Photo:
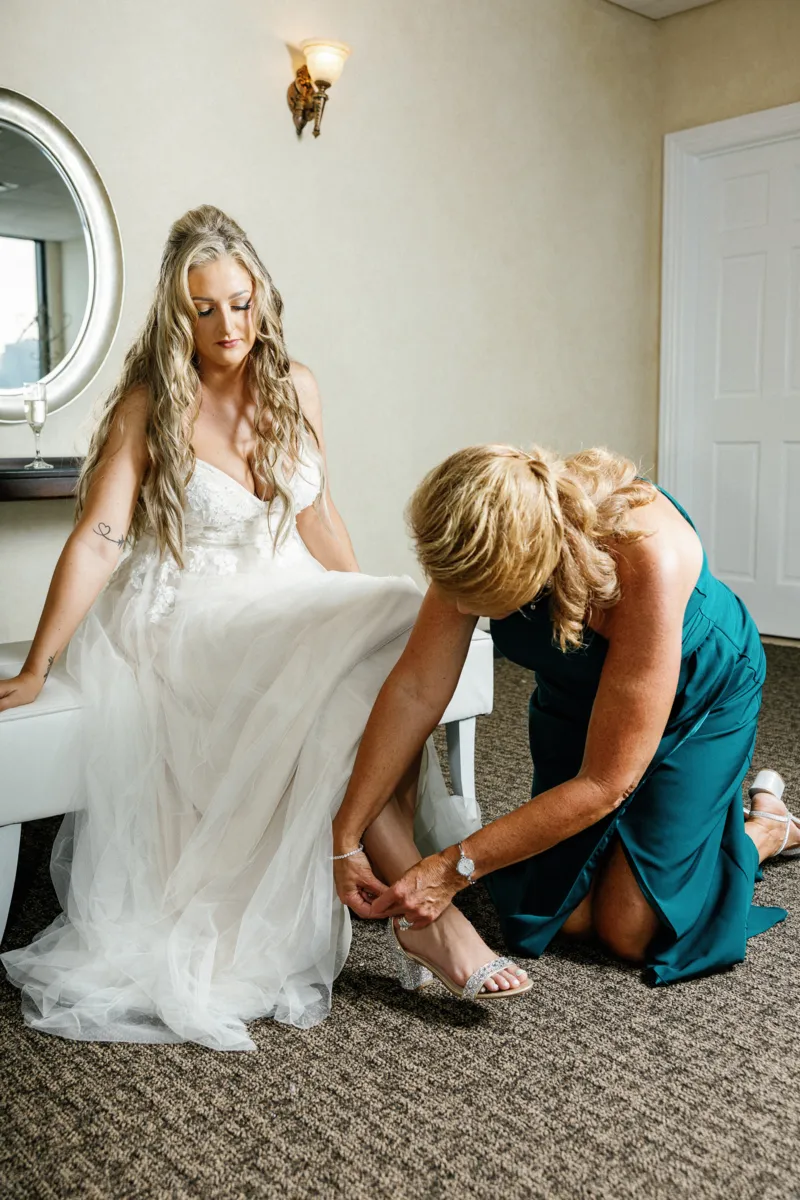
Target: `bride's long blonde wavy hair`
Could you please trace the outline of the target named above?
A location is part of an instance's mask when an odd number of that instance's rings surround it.
[[[548,595],[554,636],[562,650],[580,647],[589,610],[610,608],[620,597],[619,579],[611,544],[637,541],[649,533],[626,528],[628,511],[650,503],[657,495],[654,485],[639,477],[632,461],[602,448],[587,449],[564,459],[536,445],[529,452],[507,445],[478,445],[459,451],[431,471],[415,491],[406,512],[417,555],[426,576],[446,594],[494,611],[513,611],[543,593]]]
[[[148,463],[127,540],[133,545],[146,531],[153,533],[162,556],[169,553],[183,565],[185,488],[197,462],[190,442],[199,405],[200,379],[195,352],[194,329],[197,317],[188,286],[189,270],[228,255],[249,273],[253,285],[252,316],[256,339],[247,361],[248,379],[255,402],[255,448],[251,465],[258,495],[283,500],[283,512],[276,531],[276,544],[285,537],[291,524],[292,500],[286,469],[308,453],[321,465],[316,434],[303,415],[291,376],[281,318],[283,302],[262,262],[240,226],[220,210],[207,204],[186,213],[172,225],[163,254],[156,292],[142,330],[125,357],[120,380],[108,398],[93,433],[78,484],[76,513],[79,518],[113,424],[120,418],[120,406],[135,389],[145,389],[148,397],[147,434]]]

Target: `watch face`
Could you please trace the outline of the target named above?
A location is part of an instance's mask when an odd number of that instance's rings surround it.
[[[455,869],[463,876],[468,877],[475,871],[475,865],[473,860],[467,857],[462,855],[457,864]]]

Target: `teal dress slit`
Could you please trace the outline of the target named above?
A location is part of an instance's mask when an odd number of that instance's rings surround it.
[[[618,836],[640,889],[660,919],[660,928],[648,951],[647,979],[661,985],[724,969],[744,960],[747,940],[785,918],[785,909],[752,905],[754,883],[761,876],[756,848],[744,829],[742,785],[752,759],[766,663],[759,634],[742,601],[711,572],[704,552],[701,572],[684,614],[679,682],[666,728],[656,752],[638,787],[620,808],[601,821],[536,856],[493,873],[486,878],[509,948],[519,955],[538,957],[590,889],[593,875],[614,837]],[[576,776],[581,766],[590,717],[607,649],[606,639],[588,630],[583,648],[563,653],[554,641],[546,599],[526,611],[491,623],[492,638],[503,656],[535,672],[536,687],[529,704],[529,739],[534,771],[532,798]],[[664,492],[688,522],[692,522],[678,502]]]

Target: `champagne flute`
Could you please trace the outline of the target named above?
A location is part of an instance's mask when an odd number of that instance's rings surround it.
[[[53,469],[53,464],[48,463],[42,458],[40,450],[40,435],[45,423],[47,414],[46,386],[43,382],[23,383],[23,396],[25,417],[35,436],[35,459],[26,465],[25,469],[38,470]]]

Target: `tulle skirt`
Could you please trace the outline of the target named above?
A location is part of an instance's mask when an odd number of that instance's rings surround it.
[[[252,1050],[246,1023],[262,1016],[305,1028],[324,1020],[330,1009],[332,985],[348,954],[351,922],[333,887],[331,820],[342,800],[362,733],[378,691],[399,656],[418,612],[421,594],[410,579],[326,572],[299,545],[274,564],[242,550],[233,573],[183,572],[165,599],[163,568],[142,559],[123,565],[73,639],[67,664],[85,696],[84,768],[79,810],[65,818],[53,850],[52,874],[63,912],[32,944],[2,957],[8,976],[22,990],[24,1019],[37,1030],[74,1039],[139,1042],[195,1042],[219,1050]],[[424,853],[450,844],[480,827],[476,802],[448,796],[431,743],[421,773],[415,834]]]

